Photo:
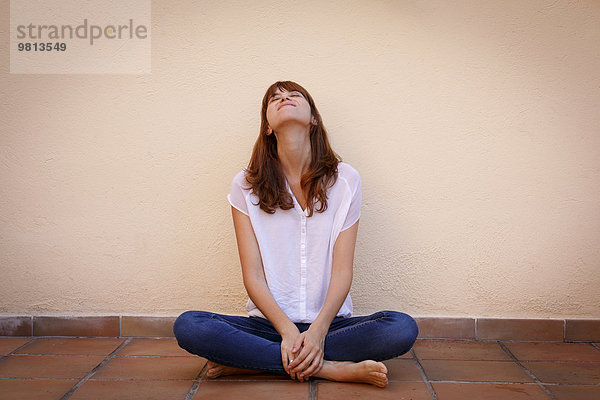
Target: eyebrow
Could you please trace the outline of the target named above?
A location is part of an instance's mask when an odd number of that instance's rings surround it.
[[[297,93],[302,94],[297,90],[291,90],[293,91],[289,91],[289,93]],[[275,92],[271,95],[273,96],[278,94],[282,94],[283,92],[278,91],[276,92]]]

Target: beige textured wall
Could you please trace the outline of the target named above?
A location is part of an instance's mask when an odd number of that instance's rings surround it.
[[[352,290],[356,314],[394,308],[418,316],[454,316],[548,318],[600,318],[600,176],[600,1],[556,1],[206,1],[152,1],[152,75],[9,75],[8,23],[9,0],[1,0],[0,207],[0,313],[7,315],[176,315],[191,308],[243,314],[245,300],[230,209],[226,198],[232,178],[247,162],[258,131],[260,101],[268,85],[279,79],[295,80],[310,90],[323,116],[334,149],[362,174],[363,205],[355,259],[355,278]]]

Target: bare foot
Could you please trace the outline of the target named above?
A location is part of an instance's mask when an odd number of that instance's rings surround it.
[[[256,370],[244,369],[231,367],[218,364],[208,360],[207,367],[206,378],[213,379],[222,376],[238,374],[254,374],[261,373],[264,371]]]
[[[322,369],[314,376],[330,380],[345,382],[358,382],[371,384],[380,387],[385,387],[388,383],[386,366],[382,363],[371,360],[362,361],[357,363],[348,361],[343,362],[324,360]]]

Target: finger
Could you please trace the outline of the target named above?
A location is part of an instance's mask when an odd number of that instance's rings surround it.
[[[311,376],[316,372],[317,372],[322,359],[322,355],[318,354],[317,354],[314,359],[313,361],[308,368],[307,367],[303,373],[304,376]]]
[[[292,368],[296,367],[303,360],[305,356],[304,347],[302,347],[300,352],[292,353],[291,352],[290,359],[290,363],[289,367]]]
[[[288,371],[288,356],[286,352],[282,349],[281,355],[282,359],[282,364],[286,373],[290,373]]]
[[[292,363],[296,362],[295,356],[290,350],[287,355],[288,359],[287,370],[289,375],[290,374],[292,373],[293,366],[294,364]],[[294,374],[295,376],[295,371]]]
[[[303,334],[305,333],[300,333],[302,334],[298,335],[292,347],[292,352],[296,353],[300,348],[304,340],[305,335]]]
[[[306,356],[302,355],[297,355],[292,364],[290,364],[290,369],[293,370],[295,371],[293,372],[298,372],[304,369],[299,366],[306,360]]]
[[[298,366],[294,368],[295,373],[302,372],[311,364],[314,359],[316,355],[317,351],[316,350],[312,352],[298,365]]]
[[[304,345],[301,349],[299,353],[297,353],[296,358],[296,360],[300,361],[300,362],[306,358],[315,348]]]
[[[302,375],[307,376],[311,376],[314,372],[315,371],[317,366],[318,366],[318,360],[315,356],[315,358],[311,364],[307,366],[307,367],[302,373]]]
[[[302,372],[297,372],[296,375],[299,376],[299,377],[301,381],[302,382],[308,379],[308,377],[305,373],[304,371],[300,371]]]
[[[289,374],[292,380],[297,380],[298,377],[297,377],[296,373],[291,370],[290,369]]]
[[[310,376],[313,376],[319,373],[321,370],[324,364],[324,360],[322,357],[321,359],[316,365],[315,371],[310,374]]]

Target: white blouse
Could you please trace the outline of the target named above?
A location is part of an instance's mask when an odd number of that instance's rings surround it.
[[[359,219],[362,196],[360,175],[356,169],[344,162],[339,162],[338,167],[338,178],[335,184],[327,190],[328,209],[322,213],[313,210],[313,215],[308,219],[308,209],[303,211],[286,180],[286,187],[293,200],[294,208],[287,210],[277,208],[274,214],[269,214],[258,207],[258,197],[242,187],[249,187],[249,183],[245,181],[245,168],[233,178],[230,193],[226,196],[230,204],[243,213],[249,216],[259,247],[267,284],[276,302],[293,322],[313,323],[324,304],[331,276],[334,244],[340,232],[351,227]],[[349,294],[336,316],[352,316],[352,302]],[[265,317],[249,298],[246,307],[249,316]],[[317,209],[321,204],[316,202]]]

